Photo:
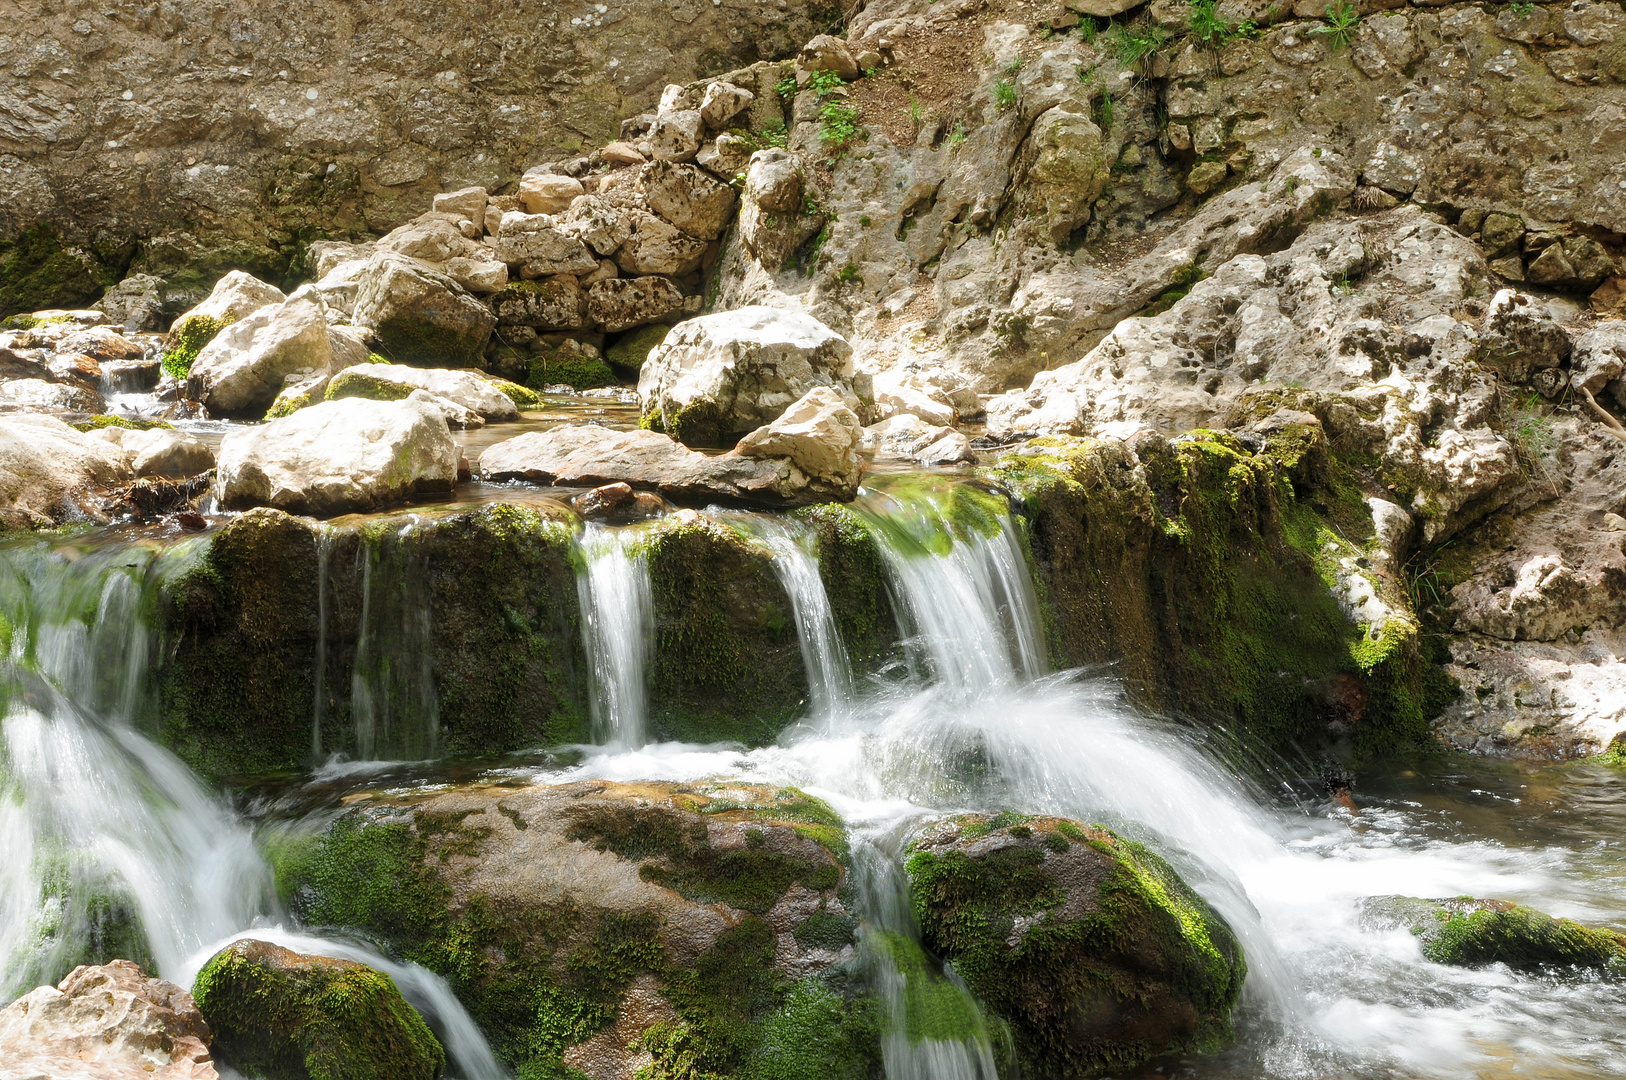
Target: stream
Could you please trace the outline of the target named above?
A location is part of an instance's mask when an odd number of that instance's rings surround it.
[[[125,941],[162,975],[184,985],[222,944],[244,935],[360,960],[388,971],[448,1045],[451,1075],[476,1080],[506,1075],[443,980],[367,945],[295,927],[279,904],[261,844],[272,827],[325,810],[351,792],[501,777],[541,781],[735,778],[798,786],[826,800],[848,821],[867,930],[859,957],[890,1018],[882,1052],[893,1080],[982,1080],[1011,1072],[992,1050],[989,1023],[963,989],[965,1021],[956,1039],[908,1039],[908,978],[957,982],[952,970],[906,971],[871,936],[915,935],[899,863],[903,842],[919,824],[950,811],[1010,809],[1097,821],[1155,848],[1226,918],[1245,948],[1249,967],[1232,1048],[1219,1056],[1159,1062],[1139,1075],[1205,1078],[1559,1078],[1626,1075],[1626,987],[1590,975],[1451,968],[1427,962],[1410,933],[1363,928],[1357,902],[1381,894],[1500,897],[1592,923],[1626,928],[1626,777],[1604,766],[1522,767],[1451,756],[1379,767],[1354,777],[1353,808],[1328,799],[1290,762],[1235,763],[1220,738],[1130,708],[1109,671],[1047,671],[1034,588],[1011,521],[986,534],[954,526],[931,498],[895,493],[883,478],[862,493],[856,507],[882,539],[908,670],[868,680],[850,670],[808,540],[792,519],[727,510],[708,513],[768,543],[793,611],[810,690],[806,715],[762,749],[647,742],[642,695],[654,648],[648,574],[636,550],[637,527],[590,526],[580,537],[578,589],[592,677],[594,746],[487,762],[437,762],[433,685],[423,658],[430,615],[409,570],[369,567],[365,623],[394,628],[361,639],[352,673],[360,761],[322,758],[320,697],[313,704],[313,760],[327,762],[306,775],[228,791],[212,789],[150,737],[164,722],[145,677],[162,649],[146,610],[159,583],[196,558],[206,540],[122,525],[67,539],[10,538],[0,548],[0,642],[9,652],[0,673],[0,1000],[58,978],[87,950]]]

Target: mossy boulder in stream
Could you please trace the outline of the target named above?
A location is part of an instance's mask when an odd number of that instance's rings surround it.
[[[213,1034],[213,1052],[236,1069],[271,1080],[438,1080],[446,1064],[444,1049],[416,1010],[406,1002],[389,976],[353,961],[302,954],[262,941],[240,940],[213,956],[198,974],[192,993]]]
[[[1039,1076],[1093,1076],[1132,1068],[1158,1054],[1217,1051],[1232,1041],[1231,1015],[1247,969],[1240,945],[1227,925],[1163,860],[1144,847],[1101,828],[1059,818],[966,815],[938,823],[913,839],[906,866],[925,945],[948,959],[989,1009],[1009,1024],[1024,1074]]]
[[[1612,929],[1588,927],[1566,918],[1555,918],[1532,908],[1505,901],[1464,897],[1433,899],[1398,896],[1370,897],[1362,903],[1362,919],[1369,927],[1404,927],[1420,939],[1424,957],[1436,963],[1475,968],[1497,963],[1528,971],[1557,967],[1603,969],[1617,975],[1626,975],[1626,935]]]
[[[364,932],[398,954],[444,975],[503,1060],[525,1077],[555,1076],[566,1066],[593,1075],[630,1075],[641,1061],[655,1076],[870,1077],[879,1059],[874,1007],[847,987],[840,964],[852,956],[852,924],[840,900],[847,840],[841,822],[822,802],[798,791],[757,785],[582,782],[563,785],[473,785],[426,794],[383,794],[356,799],[317,832],[277,837],[270,843],[280,892],[305,923]],[[821,1061],[825,1044],[846,1047],[841,1062]]]

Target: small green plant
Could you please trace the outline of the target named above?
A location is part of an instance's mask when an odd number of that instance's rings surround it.
[[[924,107],[911,95],[908,113],[912,127],[918,132],[924,123],[925,115]]]
[[[1337,51],[1348,45],[1359,22],[1360,17],[1353,2],[1349,0],[1342,0],[1329,6],[1325,14],[1323,26],[1312,28],[1309,33],[1326,35],[1330,50]]]
[[[1298,177],[1294,176],[1290,176],[1285,179],[1284,186],[1287,194],[1290,196],[1295,192],[1300,181]]]
[[[840,269],[837,275],[837,278],[841,283],[862,282],[862,277],[858,265],[854,262],[849,262]]]
[[[818,215],[821,209],[817,201],[811,193],[804,192],[802,206],[802,215],[806,217],[810,217]]]
[[[1095,80],[1096,74],[1094,66],[1079,65],[1076,70],[1076,73],[1080,83],[1086,86],[1092,85]]]
[[[778,95],[783,101],[791,101],[797,93],[797,85],[795,77],[787,75],[776,83],[775,89]]]
[[[821,99],[827,96],[836,89],[844,85],[843,81],[835,71],[819,71],[812,74],[808,84],[810,89],[814,90]]]
[[[839,149],[851,141],[858,133],[857,117],[858,113],[857,107],[841,100],[833,100],[824,102],[820,111],[820,141],[832,149]]]
[[[1017,77],[1023,68],[1025,62],[1024,58],[1020,56],[1016,56],[1009,62],[1005,66],[1002,70],[1004,75],[1013,79]]]
[[[1319,159],[1323,154],[1322,148],[1317,147],[1312,149],[1312,156]]]
[[[1002,111],[1007,110],[1015,105],[1017,101],[1017,93],[1014,85],[1008,79],[998,79],[993,86],[993,96],[996,107]]]
[[[949,134],[948,141],[951,148],[957,148],[965,142],[967,138],[967,134],[963,126],[958,126]]]
[[[1509,5],[1509,9],[1517,18],[1526,19],[1533,13],[1535,5],[1533,0],[1513,0]]]
[[[1102,131],[1107,131],[1112,127],[1115,115],[1115,104],[1110,91],[1103,89],[1101,97],[1094,107],[1094,118],[1097,125]]]
[[[871,224],[871,218],[867,215],[862,215],[859,220],[861,227],[868,228]]]
[[[1356,291],[1347,271],[1340,274],[1334,285],[1338,292],[1345,296],[1353,296]]]
[[[1107,35],[1107,48],[1123,67],[1137,67],[1146,59],[1161,49],[1168,40],[1168,32],[1156,24],[1140,29],[1133,29],[1116,23]]]
[[[788,132],[782,119],[777,119],[768,122],[759,134],[759,138],[765,147],[782,149],[786,147],[788,139]]]
[[[1250,19],[1233,25],[1220,17],[1216,10],[1216,0],[1193,0],[1190,10],[1188,33],[1192,39],[1212,48],[1220,48],[1234,39],[1252,36],[1256,28]]]
[[[1098,35],[1098,28],[1093,16],[1084,16],[1078,25],[1077,32],[1081,40],[1088,44],[1094,44]]]

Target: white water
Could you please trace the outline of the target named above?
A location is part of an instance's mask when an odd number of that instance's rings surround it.
[[[355,739],[355,758],[364,761],[433,759],[439,755],[440,740],[438,699],[433,677],[431,612],[427,576],[422,561],[411,552],[411,534],[416,525],[409,520],[396,535],[358,546],[363,599],[351,684],[351,707]]]
[[[591,712],[593,736],[598,744],[636,749],[646,741],[647,671],[653,657],[654,635],[653,599],[646,560],[636,549],[636,532],[631,529],[609,529],[590,525],[580,543],[586,569],[578,575],[578,595],[582,614],[584,643],[592,677]]]
[[[756,530],[775,555],[771,565],[791,601],[800,649],[808,679],[810,716],[815,722],[827,722],[851,708],[854,690],[852,675],[829,599],[824,588],[810,530],[796,527],[781,519],[759,519]]]

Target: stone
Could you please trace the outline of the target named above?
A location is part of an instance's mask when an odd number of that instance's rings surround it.
[[[1069,102],[1044,111],[1034,122],[1030,137],[1036,158],[1029,170],[1033,200],[1044,208],[1049,235],[1055,244],[1064,244],[1077,229],[1088,222],[1094,204],[1109,177],[1112,163],[1105,154],[1102,132],[1085,109],[1076,108]]]
[[[1482,331],[1491,347],[1491,354],[1514,383],[1525,383],[1535,371],[1559,366],[1569,359],[1572,348],[1570,337],[1530,296],[1511,289],[1502,289],[1493,296],[1484,319]]]
[[[376,401],[356,398],[318,403],[258,427],[226,434],[217,456],[215,494],[227,510],[265,506],[321,518],[380,509],[416,495],[449,493],[457,481],[458,449],[440,412],[427,404],[404,401]]]
[[[311,287],[319,294],[330,309],[341,313],[347,319],[353,317],[356,299],[362,283],[366,277],[368,265],[367,257],[333,263]]]
[[[286,298],[282,291],[242,271],[233,271],[227,273],[217,282],[206,299],[177,318],[171,328],[165,349],[173,347],[176,330],[193,318],[205,317],[220,322],[228,322],[242,319],[264,307],[282,303]]]
[[[1523,220],[1519,216],[1498,211],[1487,214],[1480,227],[1481,243],[1488,255],[1495,256],[1516,251],[1526,231]]]
[[[1488,264],[1490,270],[1498,277],[1505,281],[1516,282],[1522,282],[1526,280],[1526,276],[1523,262],[1521,258],[1515,255],[1492,260]]]
[[[618,373],[630,378],[635,382],[650,352],[663,342],[669,330],[666,325],[645,325],[618,337],[605,351],[605,359]]]
[[[242,319],[227,325],[200,351],[188,374],[188,397],[203,403],[214,416],[259,419],[273,403],[291,374],[329,371],[333,358],[325,305],[313,290],[305,290],[285,302],[261,308]]]
[[[137,273],[126,277],[102,296],[95,306],[106,314],[109,323],[127,333],[163,330],[169,321],[168,287],[163,279],[151,274]]]
[[[799,214],[802,209],[803,183],[800,160],[793,154],[783,150],[769,149],[755,152],[750,159],[745,189],[748,198],[764,211],[783,214]]]
[[[976,458],[968,437],[946,425],[934,426],[913,413],[902,412],[864,429],[863,449],[866,453],[896,456],[911,459],[922,465],[939,466],[975,462]]]
[[[1144,0],[1067,0],[1066,7],[1081,14],[1094,16],[1100,18],[1110,18],[1138,6]]]
[[[1582,289],[1591,290],[1615,271],[1615,262],[1605,247],[1592,237],[1567,237],[1563,244],[1565,256],[1571,267],[1575,281]]]
[[[11,528],[53,527],[60,522],[98,516],[86,497],[92,490],[126,483],[133,478],[127,457],[115,446],[81,432],[54,416],[24,413],[0,415],[0,522]]]
[[[1626,14],[1616,4],[1584,2],[1572,3],[1565,9],[1562,22],[1565,35],[1578,44],[1584,46],[1607,45],[1626,36]]]
[[[700,111],[705,124],[714,129],[722,129],[741,112],[750,106],[755,97],[752,92],[723,80],[708,84],[701,100]]]
[[[355,325],[372,331],[385,355],[396,362],[459,367],[477,366],[496,321],[490,309],[447,276],[396,254],[381,251],[370,258],[358,288],[353,320]]]
[[[735,203],[734,189],[717,181],[695,166],[658,160],[644,167],[641,180],[647,206],[659,216],[688,235],[708,240],[718,238],[732,216]]]
[[[0,405],[4,405],[59,410],[72,413],[99,414],[105,412],[106,404],[99,394],[85,388],[51,379],[15,379],[0,384]]]
[[[499,326],[528,326],[545,331],[579,329],[583,323],[584,294],[573,276],[561,275],[538,280],[512,283],[490,300]]]
[[[757,149],[752,139],[730,133],[723,133],[701,147],[696,156],[695,163],[725,182],[731,182],[738,176],[746,172],[752,155]]]
[[[483,228],[487,209],[488,193],[484,187],[471,186],[450,192],[435,195],[432,204],[433,211],[467,220]]]
[[[87,355],[100,362],[120,360],[137,360],[144,357],[146,348],[108,327],[101,326],[76,331],[65,336],[57,344],[56,348],[59,353],[78,353]]]
[[[1576,271],[1566,256],[1563,246],[1559,244],[1552,244],[1544,249],[1538,256],[1529,263],[1526,272],[1529,280],[1537,284],[1550,285],[1570,284],[1576,280]]]
[[[534,215],[541,214],[557,214],[569,209],[573,200],[585,192],[580,181],[572,177],[548,173],[527,173],[520,181],[517,193],[525,213]]]
[[[635,165],[642,164],[648,159],[636,147],[626,142],[617,141],[606,144],[598,151],[605,161],[613,165]]]
[[[446,275],[469,292],[479,294],[500,293],[508,283],[509,275],[508,266],[501,261],[485,258],[473,259],[459,256],[447,260],[442,268]]]
[[[405,999],[388,975],[351,960],[298,953],[267,941],[238,940],[208,959],[194,982],[197,1006],[213,1031],[216,1050],[224,1061],[245,1072],[279,1078],[354,1077],[358,1080],[438,1080],[446,1063],[446,1053],[423,1019]]]
[[[873,390],[876,411],[883,420],[903,414],[913,414],[934,427],[952,426],[957,418],[956,409],[944,391],[925,382],[917,376],[899,369],[892,369],[874,375]]]
[[[1362,922],[1371,928],[1408,930],[1419,942],[1424,957],[1435,963],[1477,968],[1499,963],[1520,971],[1568,968],[1616,969],[1626,961],[1626,935],[1604,928],[1590,928],[1568,919],[1555,919],[1535,909],[1505,901],[1459,897],[1430,900],[1403,896],[1367,897],[1361,904]]]
[[[42,986],[18,998],[0,1011],[0,1070],[6,1076],[29,1080],[219,1080],[210,1053],[211,1031],[189,992],[172,983],[148,976],[133,961],[115,960],[103,965],[75,967],[56,987]]]
[[[606,333],[615,333],[668,317],[682,311],[684,298],[680,290],[666,277],[650,275],[631,278],[615,278],[595,282],[586,290],[586,315],[589,323]]]
[[[829,497],[809,488],[806,476],[793,471],[788,459],[758,459],[734,453],[710,455],[691,450],[663,433],[645,430],[618,431],[593,425],[565,425],[542,432],[527,433],[488,448],[480,457],[479,472],[488,483],[515,480],[570,486],[596,486],[624,481],[636,488],[654,491],[675,502],[703,506],[716,501],[772,506],[796,505]]]
[[[827,491],[837,497],[850,500],[856,493],[863,469],[857,450],[863,438],[862,422],[835,390],[827,386],[817,386],[807,392],[773,421],[745,435],[738,443],[736,452],[746,457],[761,458],[785,458],[807,478],[807,486],[814,491]]]
[[[699,149],[704,133],[704,121],[698,108],[673,111],[664,111],[657,114],[649,134],[650,156],[655,159],[680,162],[691,160]]]
[[[598,261],[579,238],[571,235],[551,216],[512,212],[503,214],[494,249],[497,258],[511,265],[519,265],[522,277],[533,278],[562,274],[588,273],[597,268]]]
[[[641,371],[638,388],[646,420],[692,446],[730,446],[738,435],[769,423],[815,386],[833,386],[856,412],[858,400],[853,390],[852,350],[845,339],[817,320],[798,311],[750,306],[684,321],[672,329],[663,344],[651,352]]]
[[[1194,193],[1200,195],[1206,194],[1222,183],[1228,174],[1228,167],[1224,162],[1209,161],[1199,163],[1189,173],[1186,180],[1186,186]]]
[[[838,75],[842,80],[850,82],[859,78],[860,70],[855,59],[846,42],[839,38],[826,34],[821,34],[814,37],[803,46],[797,57],[797,67],[809,72],[830,71]]]
[[[214,467],[215,455],[205,444],[180,432],[160,429],[152,429],[144,431],[125,431],[120,445],[129,457],[133,474],[138,477],[157,477],[169,479],[186,479],[206,472]]]
[[[393,230],[377,241],[374,247],[374,251],[387,251],[435,264],[442,264],[455,257],[475,257],[481,255],[481,245],[466,235],[463,228],[472,225],[465,219],[446,214],[426,213]]]
[[[1607,385],[1626,372],[1626,321],[1612,320],[1598,323],[1575,339],[1570,360],[1571,384],[1597,394]]]
[[[347,368],[333,376],[326,390],[326,399],[363,398],[378,401],[404,400],[416,389],[422,389],[471,411],[488,420],[510,421],[519,419],[515,403],[487,379],[469,371],[421,368],[404,365],[367,363]]]
[[[654,274],[672,276],[688,273],[699,266],[707,245],[705,241],[689,235],[652,213],[632,210],[627,216],[631,229],[629,237],[615,252],[615,260],[621,271],[636,275]]]
[[[1600,315],[1620,317],[1626,316],[1626,277],[1611,277],[1603,282],[1590,296],[1591,307]]]
[[[1215,1051],[1232,1041],[1231,1016],[1247,971],[1242,947],[1226,922],[1155,853],[1102,828],[1062,818],[962,815],[931,826],[911,839],[905,863],[926,948],[953,962],[986,1008],[1009,1024],[1017,1060],[1026,1076],[1084,1076],[1130,1070],[1155,1055]]]
[[[612,255],[631,234],[631,226],[622,209],[601,196],[584,196],[576,200],[560,222],[561,230],[587,244],[593,251],[602,256]]]

